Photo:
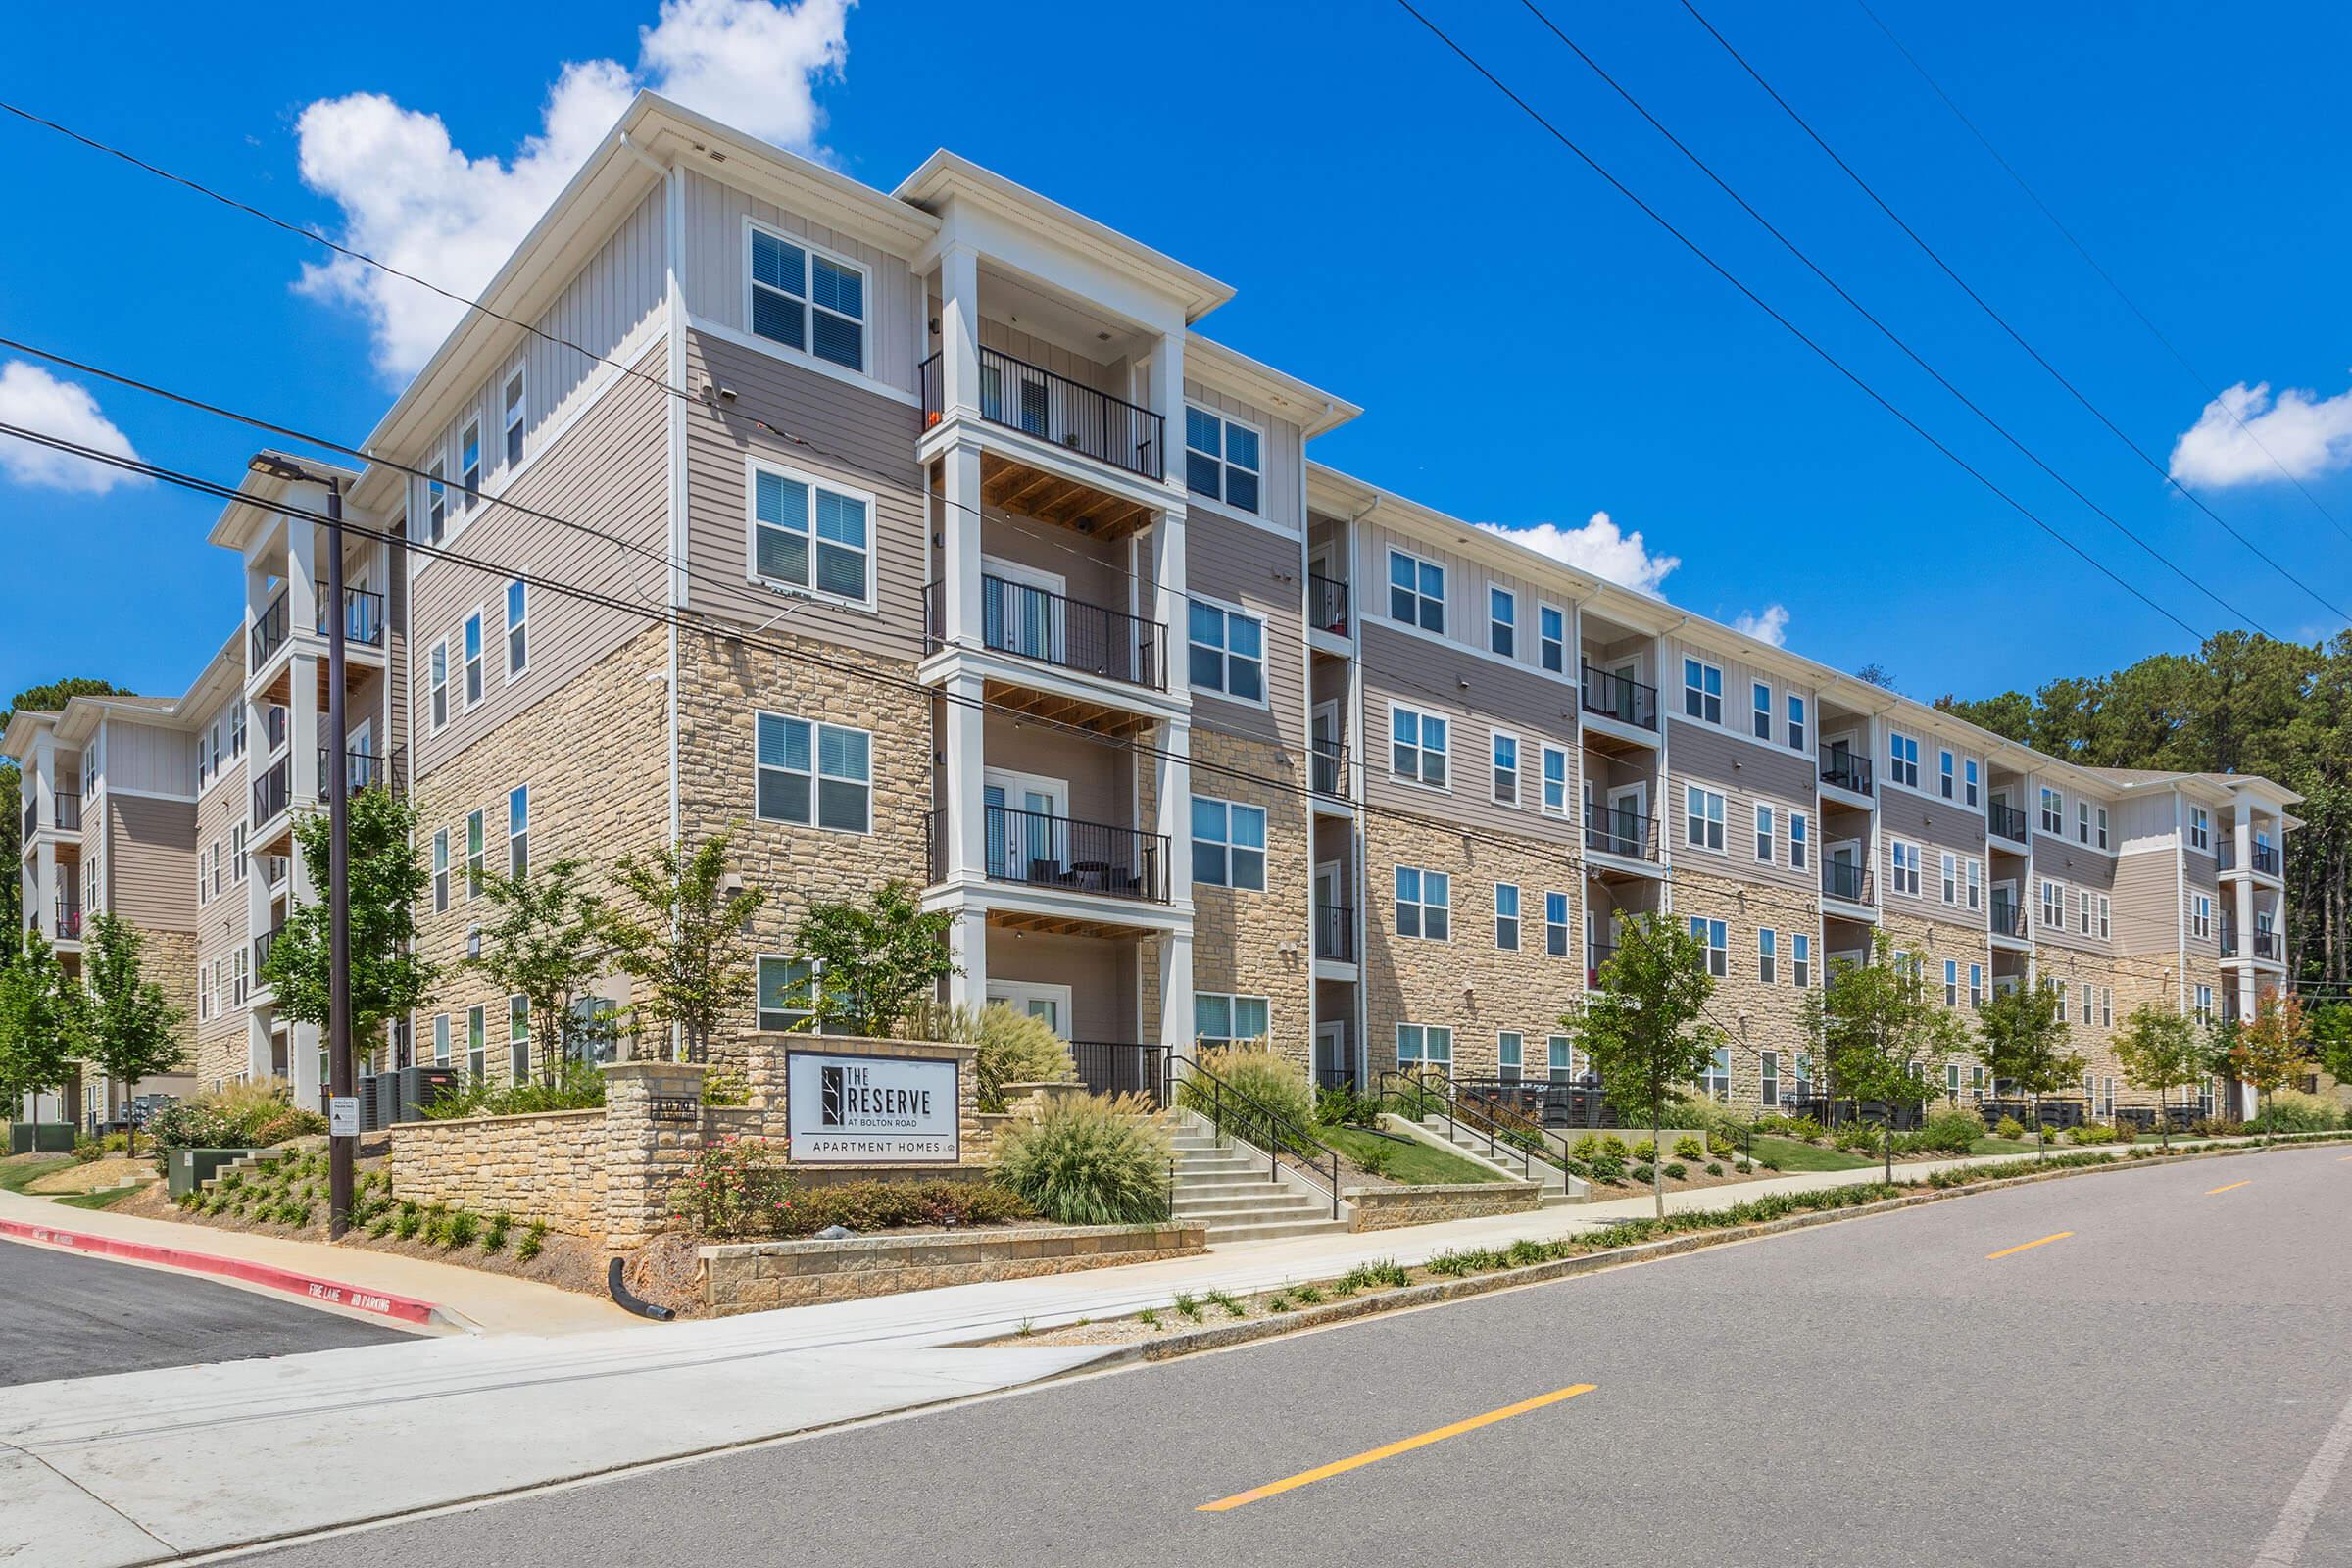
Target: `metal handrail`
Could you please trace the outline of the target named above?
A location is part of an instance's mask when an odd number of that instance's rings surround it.
[[[1473,1139],[1484,1139],[1490,1162],[1501,1164],[1506,1147],[1519,1165],[1524,1179],[1534,1181],[1533,1156],[1527,1150],[1496,1137],[1493,1123],[1484,1126],[1456,1115],[1457,1102],[1449,1077],[1440,1068],[1425,1066],[1411,1072],[1383,1069],[1375,1083],[1382,1099],[1398,1098],[1414,1108],[1412,1119],[1426,1121],[1432,1114],[1442,1119],[1447,1126],[1470,1134]]]
[[[1626,858],[1653,861],[1658,858],[1658,819],[1653,815],[1610,806],[1588,815],[1584,832],[1585,846],[1588,850]]]
[[[56,902],[54,917],[54,937],[59,940],[80,940],[82,924],[82,911],[78,904],[61,896]]]
[[[989,422],[1019,431],[1155,481],[1165,478],[1165,421],[1163,416],[987,346],[977,348],[979,415]],[[936,352],[917,367],[926,428],[944,414],[944,359]]]
[[[1231,1120],[1245,1142],[1257,1143],[1268,1155],[1268,1180],[1279,1180],[1281,1154],[1287,1152],[1306,1171],[1321,1180],[1329,1195],[1331,1219],[1339,1218],[1340,1196],[1339,1153],[1291,1117],[1221,1079],[1195,1057],[1185,1058],[1178,1104],[1207,1118],[1220,1138]]]
[[[1990,929],[1992,933],[2023,939],[2027,934],[2027,911],[2021,900],[2005,899],[1995,893],[1990,902]]]
[[[989,649],[1118,682],[1158,690],[1166,689],[1166,628],[1160,621],[985,573],[981,579],[981,643]],[[927,630],[933,646],[945,646],[945,583],[934,582],[925,586]]]
[[[255,828],[268,823],[287,808],[291,801],[290,757],[283,757],[252,783],[252,808],[250,821]]]
[[[77,792],[57,791],[53,793],[53,807],[54,826],[61,831],[78,831],[81,826],[82,796]]]
[[[1115,1042],[1066,1041],[1079,1081],[1092,1093],[1100,1095],[1142,1094],[1162,1110],[1170,1103],[1172,1050],[1169,1046]]]
[[[1314,914],[1314,955],[1317,958],[1338,962],[1354,962],[1354,928],[1355,906],[1348,905],[1316,903]]]
[[[1986,808],[1987,831],[1994,836],[2020,842],[2028,841],[2027,813],[2023,810],[1998,802],[1988,802]]]
[[[1823,863],[1823,891],[1825,896],[1855,904],[1871,903],[1871,876],[1869,868],[1858,863],[1830,860]]]
[[[1581,705],[1585,711],[1645,729],[1656,730],[1658,726],[1657,691],[1655,687],[1599,669],[1588,662],[1581,665]]]
[[[1170,903],[1168,835],[987,805],[979,827],[984,834],[986,876],[993,881],[1050,887],[1149,903]],[[928,854],[933,880],[944,880],[949,871],[946,810],[936,809],[927,818]]]
[[[1348,794],[1347,747],[1344,742],[1328,739],[1310,740],[1310,789],[1315,793],[1336,798],[1346,798]]]
[[[1839,747],[1833,747],[1820,759],[1819,773],[1821,783],[1860,794],[1872,794],[1873,776],[1871,760],[1866,755]]]
[[[250,633],[252,666],[257,669],[286,641],[289,630],[286,588],[282,587],[255,620]]]
[[[397,797],[402,793],[398,765],[402,753],[398,750],[385,754],[354,750],[347,753],[346,783],[351,795],[369,788],[383,787]],[[321,796],[326,795],[330,755],[329,748],[318,748],[318,785]]]
[[[1309,571],[1307,579],[1307,612],[1309,628],[1343,636],[1348,635],[1348,588],[1347,583]]]
[[[1586,944],[1587,954],[1587,989],[1596,989],[1600,986],[1599,973],[1602,967],[1615,956],[1618,950],[1615,944],[1597,942],[1589,939]]]
[[[382,594],[359,588],[347,587],[344,591],[344,633],[347,641],[368,646],[381,646],[384,640],[386,623],[384,612],[385,600]],[[317,609],[315,631],[323,638],[329,631],[329,611],[322,591]]]
[[[1538,1120],[1500,1099],[1501,1093],[1527,1080],[1505,1080],[1498,1077],[1491,1082],[1477,1079],[1451,1080],[1457,1104],[1467,1102],[1475,1115],[1488,1117],[1504,1139],[1520,1150],[1566,1172],[1568,1155],[1552,1143]]]

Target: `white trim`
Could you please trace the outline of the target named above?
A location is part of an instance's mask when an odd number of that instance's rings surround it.
[[[1269,616],[1235,603],[1188,588],[1184,596],[1186,607],[1185,634],[1182,645],[1186,663],[1184,684],[1188,692],[1250,709],[1271,710],[1270,646]],[[1216,610],[1230,620],[1235,617],[1254,622],[1259,630],[1259,697],[1255,700],[1235,696],[1225,689],[1200,685],[1192,681],[1190,674],[1190,653],[1195,644],[1191,633],[1190,611],[1195,604]],[[1226,675],[1230,677],[1231,648],[1227,646],[1219,651],[1226,662]]]
[[[808,717],[784,710],[755,708],[753,745],[750,752],[753,768],[753,820],[773,823],[779,826],[862,836],[873,833],[876,758],[875,732],[851,725]],[[770,769],[789,776],[799,776],[796,770],[760,761],[759,729],[761,717],[772,717],[788,723],[802,723],[809,726],[808,796],[809,818],[804,823],[781,817],[766,817],[760,815],[759,785],[761,770]],[[865,736],[867,776],[862,782],[865,798],[864,825],[856,828],[834,826],[821,822],[820,788],[825,779],[821,764],[821,731],[828,728]]]
[[[1026,1003],[1039,1000],[1052,1001],[1056,1006],[1057,1032],[1065,1042],[1072,1038],[1073,988],[1067,984],[1049,982],[1004,979],[992,976],[986,981],[984,999],[989,1004],[1003,1003],[1026,1013]]]
[[[880,532],[876,495],[754,453],[746,455],[744,476],[745,571],[747,583],[768,591],[869,613],[878,613],[878,586],[881,567]],[[809,487],[807,540],[809,580],[806,586],[762,575],[758,568],[758,481],[762,472]],[[859,600],[817,588],[817,555],[820,545],[816,527],[816,493],[821,490],[860,502],[866,510],[865,595]]]
[[[1300,540],[1304,535],[1303,529],[1269,518],[1242,512],[1219,501],[1184,489],[1183,496],[1188,508],[1224,520],[1252,527],[1289,541]]]
[[[758,353],[802,369],[818,373],[909,407],[920,407],[918,394],[826,361],[715,320],[689,313],[686,318],[689,330],[751,352]]]
[[[502,610],[505,621],[504,640],[506,669],[502,685],[510,685],[527,673],[530,667],[531,618],[529,599],[530,587],[525,579],[517,577],[509,581]],[[519,666],[514,662],[514,634],[519,626],[513,614],[514,594],[518,588],[523,593],[523,613],[519,625],[524,637],[524,660]]]
[[[1427,792],[1450,795],[1455,774],[1451,745],[1456,725],[1450,714],[1432,714],[1427,710],[1392,698],[1389,702],[1389,712],[1385,776],[1393,782],[1401,783]],[[1416,713],[1418,735],[1420,731],[1418,721],[1434,716],[1446,726],[1446,780],[1444,784],[1430,784],[1421,773],[1406,775],[1396,770],[1394,763],[1396,745],[1396,718],[1400,710]],[[1428,748],[1416,741],[1414,750],[1426,754]]]
[[[860,380],[870,380],[876,360],[874,311],[879,302],[870,266],[746,213],[741,243],[742,291],[738,301],[745,335],[769,346],[782,356],[827,366]],[[803,312],[804,347],[798,350],[780,341],[761,337],[753,330],[757,285],[754,274],[755,236],[760,233],[803,252],[806,258],[821,258],[847,271],[858,273],[865,314],[858,318],[861,363],[858,368],[846,367],[813,353],[816,312],[828,309],[815,303],[813,266],[808,268],[798,302]],[[831,316],[845,319],[841,312],[828,311]]]
[[[469,612],[461,617],[457,640],[459,656],[459,692],[462,702],[459,712],[469,712],[488,701],[490,689],[486,671],[487,638],[486,601],[477,604]],[[483,662],[479,695],[474,695],[467,667],[472,662],[465,653],[465,632],[469,623],[476,627],[475,636],[482,649],[478,657]]]
[[[1524,742],[1518,732],[1489,725],[1489,763],[1488,768],[1491,803],[1502,808],[1515,810],[1524,809]],[[1506,801],[1500,796],[1497,776],[1501,770],[1496,760],[1496,744],[1507,739],[1512,745],[1513,759],[1510,770],[1514,797]]]
[[[1222,511],[1239,517],[1262,517],[1266,499],[1267,459],[1270,445],[1265,428],[1190,398],[1184,398],[1182,415],[1186,427],[1178,432],[1177,452],[1184,456],[1185,471],[1175,479],[1189,499],[1212,503]],[[1211,496],[1194,490],[1189,483],[1189,459],[1193,450],[1189,443],[1189,415],[1195,411],[1219,422],[1219,491]],[[1257,479],[1259,506],[1254,512],[1237,506],[1225,498],[1227,469],[1236,466],[1224,453],[1229,439],[1225,426],[1237,426],[1251,433],[1257,441],[1258,465],[1242,468]],[[1282,530],[1288,536],[1302,530]]]

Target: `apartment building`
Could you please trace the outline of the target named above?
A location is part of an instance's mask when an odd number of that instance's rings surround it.
[[[230,963],[231,1004],[204,1023],[203,1073],[288,1076],[307,1102],[320,1081],[315,1034],[277,1021],[249,965],[292,903],[314,896],[298,864],[255,876],[323,787],[323,544],[320,478],[344,486],[353,778],[410,792],[432,877],[421,941],[451,971],[430,1008],[373,1051],[502,1078],[532,1068],[525,1011],[460,964],[482,941],[484,876],[576,858],[599,886],[615,857],[725,831],[743,877],[763,888],[757,993],[715,1050],[802,1020],[812,980],[793,937],[807,904],[903,881],[951,921],[955,1002],[1016,1004],[1071,1037],[1089,1079],[1120,1085],[1146,1048],[1264,1037],[1336,1081],[1425,1063],[1476,1078],[1575,1078],[1582,1070],[1557,1020],[1592,983],[1630,913],[1669,912],[1706,943],[1730,1044],[1706,1087],[1751,1105],[1798,1097],[1814,1073],[1798,1022],[1801,994],[1885,930],[1956,1009],[2039,978],[2066,984],[2097,1104],[2129,1101],[2104,1041],[2139,1000],[2230,1016],[2282,984],[2280,854],[2296,797],[2262,779],[2091,771],[2049,758],[1309,461],[1306,444],[1361,411],[1198,331],[1230,288],[1064,206],[942,151],[886,194],[643,94],[369,436],[368,468],[299,477],[266,454],[212,535],[244,559],[248,592],[221,688],[232,747],[197,758],[196,859],[228,838],[232,871],[199,910],[197,964]],[[1973,1068],[1952,1061],[1945,1087],[1972,1094]]]

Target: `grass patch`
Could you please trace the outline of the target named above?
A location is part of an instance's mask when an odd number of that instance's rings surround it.
[[[144,1184],[135,1184],[89,1193],[58,1196],[54,1200],[58,1204],[86,1210],[105,1209],[141,1189]]]
[[[1380,1152],[1387,1152],[1383,1172],[1389,1180],[1407,1185],[1432,1185],[1489,1183],[1510,1179],[1488,1167],[1410,1137],[1401,1141],[1358,1128],[1322,1125],[1316,1133],[1349,1162],[1361,1165],[1381,1159]]]
[[[1987,1136],[1976,1140],[1969,1150],[1972,1155],[2031,1153],[2035,1152],[2037,1145],[2032,1140],[2016,1140]],[[2053,1150],[2063,1147],[2053,1142]]]
[[[0,1160],[0,1191],[21,1192],[33,1180],[74,1163],[70,1154],[36,1156],[13,1156]]]
[[[1759,1162],[1771,1161],[1783,1173],[1837,1171],[1859,1169],[1881,1164],[1881,1159],[1776,1136],[1760,1135],[1753,1139],[1753,1158]]]

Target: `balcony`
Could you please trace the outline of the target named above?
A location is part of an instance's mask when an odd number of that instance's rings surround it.
[[[22,829],[22,842],[29,842],[38,828],[38,815],[37,799],[27,799],[24,804]]]
[[[1867,905],[1873,902],[1872,876],[1868,867],[1853,862],[1832,860],[1822,866],[1822,884],[1824,897],[1854,905]]]
[[[1990,836],[2023,844],[2029,841],[2028,819],[2024,811],[1999,802],[1988,802],[1986,808],[1987,830]]]
[[[1657,692],[1655,688],[1585,663],[1582,667],[1581,705],[1586,713],[1614,720],[1632,727],[1654,732],[1658,727]]]
[[[1355,962],[1354,923],[1356,910],[1350,906],[1318,903],[1315,907],[1314,924],[1314,955],[1317,959],[1346,963]]]
[[[252,971],[257,985],[263,983],[260,978],[270,951],[284,928],[281,923],[252,938]]]
[[[252,784],[251,825],[257,828],[270,821],[285,811],[291,801],[290,757],[282,757]]]
[[[385,643],[384,595],[355,588],[345,588],[344,635],[347,642],[379,648]],[[315,629],[321,638],[329,633],[327,607],[322,601],[318,608]]]
[[[2282,951],[2276,931],[2257,930],[2252,936],[2250,956],[2259,960],[2275,960]],[[2224,958],[2235,958],[2248,956],[2235,930],[2225,925],[2220,940],[2220,956]]]
[[[1169,904],[1168,836],[990,805],[985,808],[986,875],[992,881],[1156,904]],[[936,810],[930,814],[928,844],[932,878],[941,881],[948,875],[946,811]]]
[[[2281,858],[2278,850],[2276,846],[2258,841],[2252,845],[2250,859],[2252,870],[2258,874],[2276,877],[2280,875]],[[2224,871],[2237,870],[2237,859],[2233,838],[2224,836],[2216,846],[2217,869]]]
[[[1348,749],[1344,743],[1328,739],[1310,740],[1310,787],[1314,793],[1339,799],[1346,799],[1348,794]]]
[[[1592,813],[1585,824],[1584,837],[1585,847],[1590,851],[1625,858],[1653,862],[1658,858],[1658,823],[1654,816],[1627,809],[1611,808]]]
[[[1310,630],[1320,631],[1344,638],[1349,635],[1349,605],[1348,584],[1310,571],[1307,581],[1307,623]]]
[[[400,752],[380,756],[371,752],[352,751],[346,753],[347,792],[352,795],[370,788],[384,788],[397,797],[402,793],[399,777]],[[322,795],[326,790],[330,750],[321,746],[318,751],[318,776]]]
[[[82,910],[77,903],[60,898],[54,906],[54,939],[58,941],[80,941],[82,933]]]
[[[1993,936],[2024,939],[2029,935],[2027,910],[2019,900],[2003,898],[1996,894],[1990,901],[1989,930]]]
[[[53,795],[54,824],[60,831],[79,831],[81,827],[81,811],[82,798],[79,793],[57,792]]]
[[[1872,762],[1867,756],[1843,748],[1834,747],[1822,756],[1820,766],[1820,783],[1866,797],[1873,792]]]
[[[981,580],[982,637],[985,647],[1075,672],[1156,691],[1166,690],[1166,631],[1163,623],[1081,601],[1029,584],[984,575]],[[945,583],[935,582],[925,588],[927,623],[933,645],[945,644]]]
[[[250,630],[250,670],[258,671],[286,641],[289,633],[287,590],[283,587],[256,618]]]
[[[980,378],[979,405],[982,419],[1156,482],[1165,479],[1164,418],[1159,415],[983,345],[978,350]],[[925,428],[938,423],[944,413],[944,364],[939,353],[921,363],[919,373]]]
[[[1587,941],[1587,971],[1586,982],[1589,990],[1600,988],[1600,970],[1616,955],[1617,949],[1613,944]]]

